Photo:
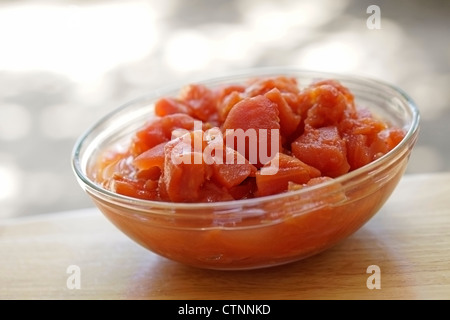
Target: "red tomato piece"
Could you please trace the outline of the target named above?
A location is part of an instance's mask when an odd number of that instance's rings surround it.
[[[334,125],[330,127],[324,127],[316,129],[310,128],[305,129],[305,133],[292,143],[292,152],[295,157],[308,164],[318,169],[324,176],[335,177],[347,173],[350,168],[347,159],[345,142],[341,138],[337,129]]]
[[[165,156],[164,148],[167,142],[163,142],[152,148],[142,153],[134,159],[133,164],[138,170],[147,170],[156,167],[163,169],[164,166]]]
[[[277,104],[279,112],[280,126],[280,131],[282,136],[290,136],[297,128],[300,122],[301,117],[293,111],[289,104],[286,101],[279,90],[275,88],[265,93],[267,94],[263,95],[273,102]]]
[[[298,184],[305,184],[312,178],[320,176],[320,171],[313,167],[308,165],[296,158],[278,152],[278,171],[272,175],[264,175],[260,173],[263,171],[257,171],[256,176],[257,192],[258,196],[262,196],[271,195],[287,191],[289,186],[289,181]]]
[[[167,97],[166,97],[159,99],[155,104],[155,114],[158,116],[163,117],[168,115],[177,113],[190,114],[190,108],[184,103],[178,99]]]
[[[232,147],[243,155],[255,166],[260,167],[268,161],[263,161],[266,156],[270,158],[274,156],[281,146],[279,131],[280,127],[278,114],[279,114],[277,105],[269,99],[264,96],[257,96],[252,98],[247,98],[237,103],[231,110],[223,125],[223,131],[232,130],[233,132],[225,137],[227,146]],[[277,139],[276,144],[272,145],[273,128],[276,134],[273,139]],[[245,150],[240,150],[239,145],[245,146]],[[248,140],[243,139],[245,133],[249,138]],[[260,140],[264,137],[266,140]]]
[[[217,96],[214,91],[210,89],[204,85],[200,84],[193,84],[186,86],[182,89],[180,94],[179,99],[189,106],[191,115],[200,120],[205,121],[215,120],[217,116]]]
[[[240,184],[251,175],[255,174],[257,170],[252,164],[235,150],[227,147],[222,150],[223,154],[223,159],[221,163],[217,163],[217,161],[212,164],[212,178],[218,183],[223,186],[229,189]]]

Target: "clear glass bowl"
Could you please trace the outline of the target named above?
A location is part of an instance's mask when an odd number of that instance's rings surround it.
[[[212,203],[171,203],[135,199],[108,191],[95,182],[90,174],[90,169],[101,151],[114,145],[128,141],[134,132],[154,115],[154,102],[162,96],[177,96],[181,86],[160,90],[122,106],[96,123],[76,143],[72,156],[72,165],[79,183],[106,217],[119,229],[138,243],[159,255],[189,265],[203,268],[229,270],[261,268],[288,263],[309,257],[329,248],[361,228],[385,203],[404,173],[412,149],[417,139],[419,126],[419,112],[412,100],[400,89],[382,82],[355,76],[305,71],[292,69],[269,68],[254,70],[201,82],[212,87],[226,83],[240,83],[254,77],[283,75],[297,78],[301,86],[306,86],[314,80],[325,78],[337,79],[354,94],[356,105],[368,108],[383,119],[396,126],[404,128],[407,133],[402,142],[384,156],[363,167],[325,183],[292,192],[252,199]]]

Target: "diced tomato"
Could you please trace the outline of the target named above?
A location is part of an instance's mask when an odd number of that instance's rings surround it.
[[[133,144],[132,149],[135,156],[139,155],[144,152],[164,142],[166,142],[172,139],[174,131],[178,129],[181,129],[185,131],[191,131],[195,129],[195,119],[188,115],[179,113],[172,114],[169,114],[163,117],[159,117],[154,119],[137,132],[133,140]],[[199,120],[200,128],[198,129],[205,129],[205,124],[202,125]]]
[[[341,121],[339,125],[339,129],[342,133],[347,147],[347,157],[352,170],[359,168],[382,156],[394,148],[404,137],[404,131],[399,128],[389,128],[387,124],[378,119],[374,118],[368,110],[360,109],[356,114]]]
[[[226,201],[235,200],[225,187],[221,187],[221,186],[209,181],[206,181],[199,192],[199,197],[198,201],[201,202],[213,202]]]
[[[168,139],[165,134],[163,128],[160,118],[155,118],[143,128],[136,133],[133,139],[131,148],[132,154],[136,156],[153,147],[161,143],[168,141]]]
[[[308,164],[318,169],[324,176],[335,177],[347,173],[350,168],[347,159],[345,142],[341,138],[337,129],[335,126],[329,126],[316,129],[308,127],[305,131],[305,133],[292,143],[292,152],[295,157]]]
[[[256,180],[254,177],[250,177],[246,179],[241,183],[231,188],[228,191],[232,196],[235,200],[247,199],[252,198],[255,196],[256,190]]]
[[[309,94],[311,98],[312,105],[309,109],[305,120],[305,124],[315,128],[323,127],[338,124],[343,119],[344,113],[347,108],[347,102],[345,96],[338,91],[334,86],[324,84],[324,85],[310,89]]]
[[[257,170],[252,164],[235,150],[227,147],[219,151],[223,151],[223,157],[221,163],[218,163],[216,160],[212,165],[213,173],[211,178],[216,181],[221,185],[229,189],[238,185],[250,176],[255,174]]]
[[[345,135],[344,140],[346,144],[347,154],[347,159],[351,170],[354,170],[363,166],[371,162],[372,158],[372,153],[370,149],[367,144],[367,136],[360,134],[355,135]]]
[[[152,200],[157,198],[157,192],[158,182],[150,180],[136,180],[129,178],[116,175],[112,179],[110,187],[113,191],[126,196],[142,199],[148,200]]]
[[[266,78],[257,78],[250,81],[249,85],[246,90],[247,96],[252,97],[260,95],[263,95],[273,89],[276,88],[281,92],[298,93],[299,91],[297,80],[295,78],[282,76]]]
[[[226,97],[235,92],[237,93],[241,93],[245,92],[246,88],[244,85],[237,85],[234,84],[230,85],[224,85],[218,88],[216,96],[217,96],[217,100],[219,103],[223,102]]]
[[[323,79],[325,80],[321,80],[317,81],[310,85],[310,87],[312,86],[316,87],[324,85],[329,85],[335,88],[345,97],[348,104],[353,110],[351,111],[355,111],[354,106],[354,97],[353,95],[348,88],[343,86],[339,81],[332,79]]]
[[[136,178],[139,180],[149,180],[158,181],[161,175],[162,171],[160,170],[163,170],[159,167],[158,167],[155,166],[145,170],[140,170],[136,172]]]
[[[198,84],[193,84],[186,86],[182,89],[180,94],[179,99],[189,106],[190,110],[190,114],[196,118],[203,121],[208,121],[217,117],[217,97],[213,90],[210,89],[204,85]]]
[[[193,202],[198,201],[200,194],[200,190],[206,179],[206,168],[204,163],[197,163],[193,160],[198,156],[202,157],[201,154],[197,154],[193,152],[190,154],[192,163],[188,163],[182,162],[178,163],[174,161],[170,152],[167,152],[165,159],[163,172],[161,176],[162,181],[164,184],[167,195],[171,202]]]
[[[395,128],[389,128],[381,131],[376,135],[375,139],[371,142],[370,148],[372,155],[372,159],[374,160],[382,156],[387,153],[391,150],[403,139],[404,135],[403,129]]]
[[[161,118],[161,124],[163,128],[164,133],[167,138],[172,139],[173,131],[177,129],[183,129],[189,131],[191,131],[195,129],[198,130],[203,128],[203,123],[197,120],[198,124],[199,124],[199,128],[195,128],[196,119],[188,115],[180,113],[175,113],[177,114],[172,114],[165,117]]]
[[[210,202],[246,199],[302,189],[324,182],[364,166],[395,148],[405,136],[404,131],[375,117],[366,109],[356,108],[353,94],[338,81],[331,79],[318,80],[301,90],[295,78],[280,75],[266,78],[255,78],[245,84],[227,84],[214,89],[202,84],[192,84],[184,87],[178,97],[161,97],[155,104],[155,117],[136,132],[127,151],[104,150],[90,170],[91,175],[104,187],[121,194],[142,199],[175,202]],[[341,196],[335,189],[339,185],[331,184],[326,191]]]
[[[134,159],[133,163],[136,168],[140,170],[146,170],[150,169],[154,167],[159,167],[161,170],[164,166],[164,162],[165,158],[164,148],[167,142],[163,142],[146,151],[142,153]]]
[[[311,178],[320,177],[320,171],[313,167],[308,165],[294,157],[278,153],[276,157],[272,160],[278,161],[277,165],[278,169],[276,173],[272,175],[266,175],[262,174],[262,171],[257,171],[256,176],[257,192],[258,196],[263,196],[275,194],[287,191],[289,186],[289,181],[298,184],[306,184]],[[264,167],[268,167],[268,164]]]
[[[289,104],[286,101],[279,90],[275,88],[265,93],[267,94],[263,95],[276,104],[278,107],[280,123],[280,132],[282,136],[290,136],[297,128],[300,122],[301,117],[293,111]]]
[[[162,117],[173,114],[180,113],[186,114],[190,114],[190,108],[184,103],[178,99],[166,97],[158,100],[155,104],[155,114],[158,116]]]
[[[235,91],[226,96],[218,105],[218,108],[219,118],[221,122],[225,121],[231,109],[239,102],[243,99],[243,97],[241,93]]]
[[[394,148],[402,141],[405,136],[405,132],[403,129],[399,128],[392,127],[384,130],[379,134],[380,137],[386,141],[387,146],[387,150],[388,152],[392,150]]]
[[[223,125],[223,129],[226,134],[228,129],[233,132],[225,137],[227,146],[232,147],[243,155],[248,160],[258,168],[268,161],[262,161],[262,155],[269,157],[273,157],[278,152],[281,145],[279,132],[280,126],[278,117],[279,113],[277,105],[269,99],[264,96],[258,96],[251,98],[247,98],[237,103],[231,110]],[[273,138],[278,142],[272,145],[272,137],[274,133],[276,134]],[[249,137],[248,143],[243,139],[244,134]],[[240,150],[239,145],[245,146],[245,150]],[[276,130],[273,133],[272,129]]]

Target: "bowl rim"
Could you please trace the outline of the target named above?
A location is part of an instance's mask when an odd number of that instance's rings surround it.
[[[329,187],[331,185],[348,182],[357,177],[371,172],[384,163],[402,153],[416,139],[419,130],[420,114],[418,107],[411,97],[402,89],[388,82],[362,75],[347,73],[329,72],[287,67],[262,67],[258,68],[243,69],[233,72],[223,73],[212,77],[193,79],[187,83],[186,81],[180,82],[153,90],[148,94],[131,100],[114,109],[96,121],[81,134],[74,144],[71,155],[71,166],[77,178],[87,187],[112,200],[117,204],[137,209],[148,208],[156,209],[161,208],[192,210],[234,208],[250,207],[273,201],[286,199]],[[339,80],[358,82],[386,88],[400,95],[403,99],[402,106],[405,105],[412,116],[412,120],[404,137],[397,146],[381,157],[359,168],[340,176],[313,186],[293,191],[247,199],[199,203],[174,202],[140,199],[118,194],[102,187],[89,178],[81,166],[80,156],[81,150],[87,140],[97,128],[123,110],[137,103],[150,99],[155,100],[170,92],[175,92],[185,85],[194,83],[214,85],[235,78],[237,82],[241,79],[262,76],[277,76],[275,75],[298,76],[308,76],[312,79],[317,78],[330,78]]]

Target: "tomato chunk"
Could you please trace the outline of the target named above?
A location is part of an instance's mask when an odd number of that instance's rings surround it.
[[[226,147],[222,150],[223,152],[223,160],[221,163],[215,162],[212,165],[213,173],[212,178],[217,181],[220,185],[224,186],[228,189],[238,185],[251,175],[255,174],[257,170],[255,166],[254,166],[243,156],[233,149]]]
[[[282,136],[290,136],[297,128],[300,122],[301,116],[295,113],[277,88],[274,88],[265,94],[265,98],[266,97],[277,105],[278,107],[280,123],[280,132]]]
[[[142,153],[134,159],[133,163],[136,168],[140,170],[147,170],[153,167],[159,167],[161,170],[164,166],[165,156],[164,148],[167,142],[164,142]]]
[[[184,102],[188,106],[190,110],[190,114],[196,118],[204,121],[208,121],[217,117],[217,97],[213,90],[210,89],[204,85],[198,84],[191,84],[183,88],[180,94],[179,99]]]
[[[134,155],[138,155],[152,148],[161,143],[166,142],[172,139],[172,136],[175,130],[180,129],[191,131],[195,128],[195,119],[190,116],[185,114],[176,113],[174,114],[169,114],[163,117],[159,117],[152,120],[137,132],[133,140],[132,150]],[[200,129],[204,128],[202,125]]]
[[[289,181],[298,184],[302,184],[306,183],[311,179],[320,176],[320,171],[315,168],[308,165],[296,158],[280,153],[279,152],[273,161],[278,161],[278,171],[272,175],[266,175],[262,174],[262,171],[257,171],[256,176],[257,192],[259,196],[263,196],[275,194],[287,191],[289,186]],[[269,166],[267,163],[265,167]]]
[[[305,133],[292,143],[292,151],[293,155],[302,161],[318,169],[324,176],[335,177],[347,173],[350,168],[347,159],[345,142],[341,138],[337,129],[335,126],[317,128],[308,128]]]
[[[155,102],[155,116],[132,135],[127,149],[123,145],[99,152],[99,156],[89,170],[94,179],[105,188],[127,196],[143,199],[174,202],[211,202],[247,199],[298,190],[325,182],[362,167],[381,157],[400,144],[406,133],[401,128],[395,127],[371,114],[368,110],[356,105],[352,92],[340,82],[333,79],[319,79],[302,88],[294,77],[280,76],[255,78],[243,83],[228,83],[214,87],[209,87],[203,84],[191,84],[183,87],[177,96],[162,97]],[[345,196],[335,190],[340,185],[330,183],[329,187],[337,197]]]
[[[267,162],[265,158],[275,156],[275,152],[278,152],[280,147],[280,138],[279,131],[280,127],[278,114],[279,114],[277,105],[265,96],[255,96],[257,97],[247,98],[237,103],[230,111],[223,125],[223,129],[226,134],[226,140],[227,146],[232,147],[241,154],[255,166],[260,167]],[[227,135],[227,130],[232,133]],[[273,139],[276,143],[271,143]]]

